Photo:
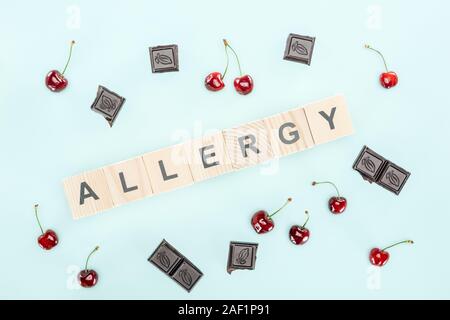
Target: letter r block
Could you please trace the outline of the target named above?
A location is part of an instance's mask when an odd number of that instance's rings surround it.
[[[310,104],[304,107],[307,118],[315,144],[320,144],[328,142],[353,133],[353,129],[349,113],[343,96],[336,96]]]
[[[263,120],[248,123],[236,128],[223,130],[223,134],[228,155],[232,163],[233,169],[239,169],[267,161],[274,158],[274,153],[270,141],[270,136],[266,126]]]
[[[270,134],[272,147],[274,152],[277,157],[280,157],[307,149],[315,145],[314,144],[305,113],[304,108],[297,108],[284,113],[277,114],[271,117],[265,118],[264,121]]]
[[[111,165],[103,168],[104,173],[111,193],[114,206],[118,206],[122,204],[149,196],[153,194],[149,177],[143,161],[142,157],[138,157],[117,163]]]
[[[92,215],[99,212],[112,208],[114,206],[103,169],[99,169],[87,172],[68,178],[63,181],[64,188],[72,213],[73,218],[76,219]]]

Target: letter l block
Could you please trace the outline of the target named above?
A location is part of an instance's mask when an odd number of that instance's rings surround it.
[[[106,179],[111,193],[114,206],[118,206],[125,203],[140,199],[153,194],[149,177],[143,161],[142,157],[138,157],[110,165],[103,168]]]
[[[152,189],[155,194],[169,191],[192,184],[194,182],[185,152],[187,143],[183,144],[180,144],[148,153],[143,156],[144,163],[150,178]]]

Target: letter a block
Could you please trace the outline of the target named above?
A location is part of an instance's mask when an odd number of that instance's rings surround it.
[[[97,169],[97,170],[86,172],[79,175],[67,178],[63,183],[65,192],[72,212],[73,218],[76,219],[92,215],[101,211],[112,208],[114,206],[103,169]]]
[[[305,112],[315,144],[320,144],[328,142],[353,133],[352,123],[347,108],[345,100],[343,96],[337,96],[317,102],[305,106]]]

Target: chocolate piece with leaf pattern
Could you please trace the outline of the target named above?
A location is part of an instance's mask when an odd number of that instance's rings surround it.
[[[371,183],[374,182],[388,190],[398,195],[402,189],[410,175],[410,173],[402,168],[381,156],[366,146],[364,146],[353,165],[353,169],[359,172],[363,178]]]
[[[353,168],[361,174],[363,178],[371,183],[378,180],[385,165],[386,165],[387,161],[386,159],[372,150],[366,146],[364,146],[353,165]]]
[[[152,70],[153,73],[157,73],[175,71],[179,71],[178,52],[178,46],[174,44],[172,45],[168,45],[152,47],[149,48],[150,58]]]
[[[381,186],[390,191],[398,195],[401,191],[406,182],[410,175],[410,173],[402,168],[390,162],[385,166],[385,167],[377,183]]]
[[[111,128],[125,101],[125,99],[116,93],[100,85],[98,89],[96,98],[91,106],[91,110],[92,110],[102,115],[108,122]]]
[[[178,283],[188,291],[190,291],[192,288],[200,278],[202,274],[195,266],[186,259],[182,262],[182,263],[177,269],[172,276],[172,279],[176,281]]]
[[[298,62],[305,64],[310,65],[314,47],[315,41],[315,37],[304,36],[297,34],[290,33],[288,37],[284,54],[284,59],[287,60]]]
[[[237,242],[230,242],[229,253],[227,267],[227,271],[230,275],[232,271],[242,269],[252,270],[255,269],[256,255],[258,245],[257,243]]]
[[[159,246],[155,250],[147,260],[154,265],[189,292],[203,275],[201,271],[184,256],[179,252],[165,240],[163,239]]]

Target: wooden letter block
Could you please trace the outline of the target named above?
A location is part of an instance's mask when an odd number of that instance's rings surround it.
[[[146,170],[142,157],[138,157],[133,159],[128,160],[105,167],[103,169],[111,194],[114,206],[118,206],[122,204],[152,195],[152,190],[149,177]]]
[[[331,141],[344,136],[350,135],[353,133],[353,129],[349,113],[348,112],[345,100],[343,96],[336,96],[334,97],[317,102],[305,106],[305,112],[315,144],[320,144]]]
[[[97,169],[97,170],[86,172],[76,176],[70,177],[64,180],[63,183],[65,191],[72,213],[74,219],[92,215],[101,211],[112,208],[114,206],[103,169]]]
[[[231,161],[227,154],[224,140],[222,132],[220,132],[215,134],[202,137],[191,141],[185,144],[186,146],[186,153],[194,181],[196,182],[208,179],[234,170],[231,164]]]
[[[152,189],[154,194],[168,191],[192,184],[193,180],[187,158],[185,154],[186,144],[180,144],[174,146],[148,153],[143,156],[144,163],[150,178]]]
[[[229,172],[248,167],[312,147],[354,133],[344,97],[336,96],[315,103],[233,128],[170,147],[147,153],[141,156],[68,178],[64,182],[65,193],[75,219],[93,214],[137,199],[172,190]],[[389,171],[385,182],[389,184],[394,171]],[[298,50],[299,43],[295,46]]]
[[[264,121],[270,134],[271,140],[271,145],[275,154],[275,156],[280,157],[293,153],[301,151],[314,146],[313,140],[306,117],[304,108],[298,108],[290,111],[272,116],[264,119]]]
[[[227,129],[222,132],[225,140],[226,149],[232,163],[233,168],[238,169],[251,166],[274,158],[274,154],[270,142],[270,137],[264,122],[263,120],[258,120],[260,121],[253,122],[231,129]]]

